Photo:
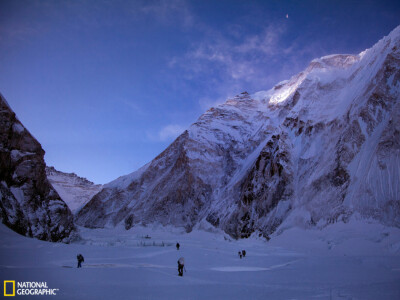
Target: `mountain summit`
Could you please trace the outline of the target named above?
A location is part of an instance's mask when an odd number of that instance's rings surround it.
[[[376,219],[385,224],[400,227],[400,27],[398,27],[371,48],[357,55],[332,55],[313,60],[304,71],[266,91],[250,95],[245,92],[206,112],[155,159],[137,171],[109,183],[80,210],[76,219],[78,224],[89,227],[112,227],[122,223],[128,229],[135,224],[159,223],[185,227],[189,231],[196,225],[206,221],[237,238],[247,237],[256,231],[266,236],[292,226],[324,226],[333,222],[346,221],[353,215]]]

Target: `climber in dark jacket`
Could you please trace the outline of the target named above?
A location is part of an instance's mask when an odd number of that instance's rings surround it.
[[[82,268],[81,263],[84,262],[84,256],[83,258],[82,254],[78,254],[77,257],[78,263],[77,268],[81,268],[81,266]]]
[[[178,249],[179,251],[180,245],[178,242],[176,245],[177,251]]]
[[[178,263],[178,272],[179,274],[177,275],[182,276],[183,276],[184,262],[184,258],[182,257],[180,258],[179,259],[177,263]]]

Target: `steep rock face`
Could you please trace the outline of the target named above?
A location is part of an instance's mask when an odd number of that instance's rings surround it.
[[[150,164],[139,170],[141,177],[138,173],[132,178],[122,178],[126,183],[123,188],[110,184],[92,199],[90,203],[101,211],[101,215],[97,215],[99,211],[90,209],[87,204],[78,214],[78,221],[89,227],[102,227],[108,224],[114,226],[124,220],[126,228],[130,228],[133,224],[139,221],[143,223],[151,222],[157,217],[162,224],[175,224],[190,227],[198,220],[196,212],[200,210],[212,189],[198,177],[192,174],[184,146],[188,141],[187,133],[176,140],[172,145]],[[172,183],[176,187],[173,189],[169,188]],[[146,198],[146,202],[138,201]],[[105,197],[110,201],[104,201]],[[147,208],[151,206],[151,211]]]
[[[268,120],[261,112],[254,114],[253,110],[259,105],[258,101],[252,100],[246,92],[239,96],[218,107],[209,110],[187,131],[178,138],[162,153],[150,163],[134,173],[120,178],[104,186],[103,190],[90,201],[78,214],[76,219],[79,224],[90,227],[114,226],[124,221],[127,228],[136,223],[147,223],[157,221],[163,224],[172,224],[185,227],[188,231],[200,220],[204,217],[210,205],[209,200],[220,186],[229,184],[229,180],[237,166],[248,154],[256,149],[260,139],[264,138],[264,132],[259,123]]]
[[[265,228],[274,230],[282,222],[283,218],[271,218],[270,213],[277,207],[278,203],[282,203],[290,199],[293,193],[293,172],[290,159],[290,145],[287,144],[288,136],[283,132],[279,134],[274,134],[260,153],[254,164],[242,181],[240,185],[239,207],[237,211],[229,218],[228,222],[234,225],[229,230],[235,237],[248,237],[256,230],[265,231]],[[285,208],[287,213],[290,208],[289,202],[287,207]],[[236,224],[238,219],[240,224]]]
[[[354,212],[366,218],[372,217],[386,224],[399,226],[400,176],[399,144],[396,138],[399,134],[400,60],[400,26],[373,47],[357,55],[332,55],[313,60],[307,69],[287,81],[281,82],[272,89],[251,95],[244,93],[208,111],[170,146],[150,163],[139,170],[110,183],[81,210],[77,217],[78,224],[95,227],[114,226],[122,222],[129,228],[136,223],[157,222],[185,227],[189,230],[203,219],[236,237],[247,237],[256,230],[267,236],[276,231],[292,226],[319,226],[340,220],[346,221]]]
[[[54,188],[60,196],[62,200],[66,203],[73,214],[74,214],[80,209],[96,194],[101,191],[102,185],[96,184],[84,178],[78,176],[74,173],[65,173],[57,170],[53,167],[46,167],[46,174],[48,179],[50,183]]]
[[[0,215],[3,223],[20,234],[48,241],[67,241],[71,234],[75,229],[71,212],[47,180],[45,171],[44,152],[37,140],[28,132],[16,117],[4,98],[0,94],[0,200]]]

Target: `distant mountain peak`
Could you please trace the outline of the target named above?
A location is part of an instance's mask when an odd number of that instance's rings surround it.
[[[165,150],[146,166],[131,174],[120,178],[107,185],[80,210],[76,218],[78,224],[90,227],[112,227],[122,223],[128,229],[136,224],[158,223],[184,227],[188,231],[205,221],[237,238],[247,237],[255,232],[267,236],[294,226],[309,228],[316,226],[322,227],[334,222],[347,221],[351,215],[357,214],[364,218],[374,218],[385,224],[400,227],[400,172],[400,147],[398,135],[400,127],[400,28],[398,27],[368,50],[357,55],[335,54],[313,60],[305,70],[269,90],[250,95],[244,92],[207,111]]]
[[[51,166],[46,168],[46,174],[49,181],[56,190],[61,197],[72,211],[72,213],[76,213],[80,209],[96,194],[102,189],[102,185],[97,185],[83,177],[80,177],[74,173],[65,173],[57,170]]]

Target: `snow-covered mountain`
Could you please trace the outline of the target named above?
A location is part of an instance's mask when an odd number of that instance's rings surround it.
[[[294,226],[308,227],[325,225],[340,220],[346,222],[350,215],[357,214],[364,218],[373,218],[389,225],[400,227],[400,25],[371,48],[357,55],[332,55],[313,60],[304,71],[269,90],[250,95],[245,92],[206,112],[155,159],[137,171],[108,183],[77,215],[77,223],[87,227],[110,227],[123,223],[127,229],[137,223],[143,224],[156,222],[185,227],[189,232],[195,225],[206,221],[235,237],[246,237],[257,231],[266,236],[275,231]]]
[[[0,218],[4,224],[20,234],[48,241],[66,241],[75,230],[72,213],[48,181],[45,173],[44,151],[39,143],[20,122],[4,98],[0,94]]]
[[[80,209],[96,194],[102,189],[102,185],[98,184],[97,185],[90,181],[85,178],[80,177],[73,173],[65,173],[57,170],[53,167],[46,167],[46,174],[48,179],[51,184],[55,189],[63,200],[68,206],[74,215]]]

